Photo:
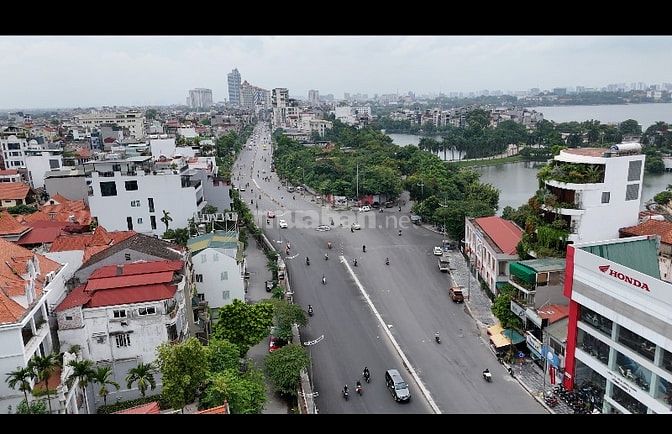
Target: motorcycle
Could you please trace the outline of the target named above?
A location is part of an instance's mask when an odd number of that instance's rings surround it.
[[[356,391],[361,397],[363,390],[363,388],[361,384],[358,384],[356,387]]]
[[[353,264],[356,268],[357,267],[357,263],[358,263],[356,258],[355,260],[354,258]]]
[[[332,249],[332,243],[330,242],[327,243],[328,249]]]
[[[386,258],[385,264],[388,265],[389,265],[390,261],[389,263],[389,258]]]
[[[401,236],[402,234],[402,230],[399,230],[398,235]]]
[[[325,253],[324,257],[325,261],[329,259],[328,254]]]
[[[325,285],[326,285],[326,278],[324,275],[322,278],[322,284]]]
[[[313,309],[311,305],[309,305],[308,310],[308,315],[312,317],[313,315]]]
[[[437,335],[435,335],[435,340],[437,344],[440,344],[441,342],[440,337],[437,333]]]
[[[344,388],[342,391],[343,398],[347,401],[349,397],[349,395],[348,390]]]
[[[368,383],[370,382],[370,373],[367,372],[369,371],[364,371],[362,375],[363,375],[364,380]]]
[[[306,258],[306,265],[309,266],[310,265],[310,261],[309,258]]]
[[[366,251],[366,247],[364,244],[362,247],[363,252],[365,253]]]

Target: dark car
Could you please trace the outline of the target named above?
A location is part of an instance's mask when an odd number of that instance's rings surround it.
[[[421,216],[417,215],[412,215],[411,214],[410,219],[412,223],[417,225],[421,224],[422,219]]]
[[[410,391],[408,386],[399,373],[396,369],[388,369],[385,374],[385,380],[387,388],[389,389],[392,395],[397,402],[406,401],[410,401]]]

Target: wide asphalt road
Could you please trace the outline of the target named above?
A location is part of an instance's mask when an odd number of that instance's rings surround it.
[[[477,327],[461,305],[452,304],[446,292],[451,283],[447,273],[440,273],[431,247],[440,244],[441,236],[408,223],[409,206],[385,209],[383,213],[374,212],[334,211],[308,201],[312,196],[286,192],[270,169],[271,156],[270,133],[266,124],[259,124],[250,140],[253,148],[242,151],[232,173],[240,175],[240,180],[234,179],[234,185],[249,185],[241,195],[257,214],[257,223],[274,242],[287,264],[296,302],[307,308],[310,302],[316,313],[302,332],[302,338],[307,341],[324,336],[322,341],[311,347],[313,384],[319,395],[316,401],[321,413],[338,413],[433,412],[382,327],[390,331],[440,410],[449,413],[545,413],[544,409],[508,375],[479,338]],[[411,387],[412,401],[407,404],[396,404],[384,386],[383,373],[388,368],[397,368]],[[354,396],[354,384],[366,364],[372,371],[372,383],[364,385],[364,396]],[[351,275],[352,270],[382,317],[384,326],[378,321]],[[493,383],[485,383],[480,374],[486,366],[493,372]],[[347,403],[341,398],[340,391],[347,382],[352,397]],[[362,230],[351,232],[348,225],[355,220],[362,225]],[[319,224],[328,224],[333,230],[321,233],[314,229]],[[286,219],[289,229],[279,229],[278,219]],[[433,336],[438,329],[443,343],[435,344]],[[273,210],[278,217],[267,220],[265,212]],[[287,241],[291,243],[289,255],[284,254]],[[341,255],[347,259],[349,267],[339,261]],[[311,257],[311,266],[305,264],[305,256]],[[332,241],[333,249],[327,250],[327,241]],[[352,267],[354,257],[358,259],[358,267]],[[321,283],[323,273],[327,280],[326,286]],[[329,261],[324,260],[324,252],[329,252]],[[385,257],[390,258],[390,266],[385,265]],[[366,253],[362,252],[362,244],[367,246]],[[262,179],[271,175],[270,182]]]

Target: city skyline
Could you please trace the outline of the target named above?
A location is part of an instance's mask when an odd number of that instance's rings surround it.
[[[0,54],[4,61],[0,91],[3,109],[106,106],[117,105],[171,105],[183,102],[185,90],[197,88],[212,88],[213,102],[228,100],[227,74],[236,67],[244,80],[268,90],[277,87],[289,88],[291,96],[307,99],[308,90],[315,89],[322,95],[333,94],[338,100],[344,93],[381,94],[413,92],[418,95],[457,92],[476,92],[486,89],[506,92],[534,88],[547,89],[578,86],[600,88],[611,83],[668,82],[667,73],[672,65],[672,57],[659,55],[672,49],[672,36],[478,36],[266,36],[262,37],[200,36],[9,36],[0,38]],[[90,61],[94,53],[97,61]]]

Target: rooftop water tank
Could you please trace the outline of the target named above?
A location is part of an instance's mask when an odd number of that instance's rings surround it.
[[[636,142],[629,143],[623,143],[611,146],[610,150],[613,152],[624,153],[637,153],[641,152],[641,144]]]

